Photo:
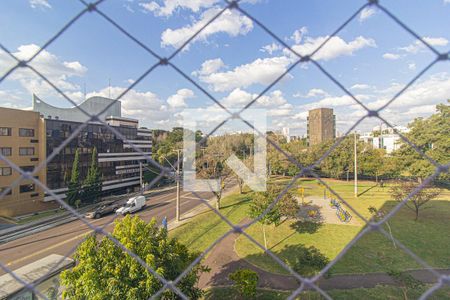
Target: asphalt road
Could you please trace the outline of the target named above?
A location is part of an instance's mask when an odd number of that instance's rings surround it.
[[[80,220],[75,221],[54,227],[47,230],[0,245],[0,262],[12,270],[33,262],[51,254],[58,254],[71,257],[78,244],[83,238],[85,234],[93,230]],[[175,189],[148,198],[145,208],[137,213],[142,219],[149,222],[154,216],[160,224],[165,215],[169,221],[175,218],[176,193]],[[197,197],[189,192],[182,192],[181,195],[180,205],[181,215],[199,205],[204,205]],[[95,220],[91,219],[85,219],[96,226],[105,226],[106,231],[111,232],[113,228],[112,222],[116,215],[112,214]],[[212,193],[207,192],[197,193],[206,200],[212,198]],[[5,273],[1,268],[0,275]]]

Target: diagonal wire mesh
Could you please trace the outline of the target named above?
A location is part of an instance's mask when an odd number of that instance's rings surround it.
[[[42,162],[31,172],[26,172],[0,153],[0,159],[21,175],[10,187],[0,192],[0,200],[24,179],[30,180],[55,199],[68,211],[94,232],[104,235],[151,273],[161,282],[162,288],[151,298],[158,298],[165,290],[170,289],[183,299],[188,298],[176,285],[198,264],[213,247],[233,232],[243,235],[272,258],[300,282],[299,287],[288,298],[293,299],[308,287],[318,291],[325,299],[332,299],[329,295],[315,283],[363,236],[371,231],[377,231],[389,238],[393,238],[400,248],[436,277],[437,283],[423,293],[420,299],[425,299],[450,282],[450,277],[438,273],[421,258],[395,238],[389,236],[381,226],[395,215],[411,198],[442,173],[448,173],[450,164],[444,165],[440,164],[421,151],[418,147],[379,114],[395,101],[433,66],[438,63],[450,60],[449,52],[440,53],[412,29],[376,0],[369,0],[364,3],[354,12],[313,51],[305,56],[297,52],[260,20],[254,17],[239,5],[239,1],[224,0],[224,4],[219,12],[188,38],[169,57],[163,57],[142,42],[107,14],[101,10],[100,5],[106,0],[101,0],[89,3],[84,0],[78,0],[85,7],[71,19],[27,60],[20,60],[0,42],[0,48],[10,56],[16,63],[0,77],[0,84],[18,69],[27,68],[48,84],[63,98],[79,109],[89,120],[80,126]],[[202,145],[210,136],[231,119],[239,119],[276,149],[300,170],[266,209],[263,213],[246,224],[236,225],[196,192],[191,193],[230,226],[230,230],[217,239],[190,264],[174,281],[168,281],[149,266],[138,256],[123,245],[104,229],[114,221],[115,217],[103,226],[97,226],[88,221],[44,184],[34,176],[86,127],[89,122],[98,122],[121,139],[126,139],[118,130],[98,117],[114,104],[121,99],[140,82],[157,68],[164,66],[168,66],[198,89],[208,98],[230,115],[196,144]],[[376,118],[395,131],[401,139],[435,167],[435,173],[430,176],[378,222],[368,220],[354,208],[318,175],[314,169],[366,118]],[[298,59],[237,113],[233,113],[172,61],[191,42],[227,10],[233,10],[249,18],[271,37]],[[303,166],[292,156],[241,116],[243,112],[254,104],[293,69],[304,63],[310,63],[362,108],[367,113],[353,124],[342,137],[337,139],[329,149],[311,165]],[[56,85],[38,70],[31,65],[32,61],[61,36],[82,17],[89,13],[95,13],[157,60],[126,89],[99,113],[92,115],[81,108]],[[409,34],[435,54],[435,58],[388,101],[376,110],[371,110],[345,87],[340,81],[323,67],[314,57],[326,44],[368,7],[376,7]],[[268,214],[300,177],[308,174],[315,178],[364,222],[366,226],[331,262],[316,275],[309,278],[303,277],[293,270],[280,258],[249,235],[245,230]],[[148,162],[161,171],[157,177],[150,182],[149,189],[163,177],[173,177],[179,182],[179,176],[172,175],[171,170],[158,163],[134,144],[130,144],[134,151],[145,157]],[[33,284],[25,282],[0,261],[0,268],[37,295],[47,300],[36,288],[40,281]],[[70,256],[84,239],[72,248],[65,256]],[[57,268],[61,261],[52,270]]]

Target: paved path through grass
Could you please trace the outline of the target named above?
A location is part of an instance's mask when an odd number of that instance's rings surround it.
[[[259,287],[280,290],[293,290],[299,288],[299,283],[295,280],[293,276],[276,274],[270,273],[255,266],[240,258],[234,250],[234,243],[239,234],[230,234],[213,248],[203,264],[211,268],[211,272],[202,274],[199,281],[199,287],[203,288],[217,286],[228,286],[233,283],[227,278],[229,274],[240,268],[247,268],[256,271],[259,276]],[[378,285],[396,285],[395,281],[388,275],[384,273],[372,273],[370,274],[346,275],[336,275],[328,279],[323,278],[319,280],[318,285],[324,290],[337,289],[372,288]],[[425,283],[435,283],[437,280],[433,274],[426,270],[416,270],[407,272],[417,279]],[[440,273],[450,275],[450,269],[439,270]]]

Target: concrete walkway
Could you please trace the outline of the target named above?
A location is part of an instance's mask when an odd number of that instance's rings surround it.
[[[199,287],[204,288],[214,286],[228,286],[233,283],[227,278],[229,274],[240,268],[245,268],[253,270],[258,273],[259,277],[258,287],[280,290],[293,290],[298,288],[299,284],[293,276],[269,273],[255,266],[240,258],[236,253],[234,249],[235,241],[239,234],[231,234],[214,247],[203,263],[211,268],[211,272],[202,274],[199,281]],[[330,278],[321,278],[316,284],[325,290],[336,289],[371,288],[381,284],[386,285],[396,285],[395,281],[388,275],[384,273],[370,273],[372,274],[349,275],[335,275]],[[425,283],[434,283],[437,281],[434,275],[427,270],[415,270],[407,272],[415,278]],[[443,270],[438,270],[439,273],[450,275],[450,268]]]

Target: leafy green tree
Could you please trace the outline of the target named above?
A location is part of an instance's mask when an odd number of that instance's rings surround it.
[[[249,269],[240,269],[228,275],[230,280],[234,281],[234,286],[239,294],[243,299],[247,299],[254,298],[256,295],[257,290],[257,286],[259,278],[258,274],[254,271]]]
[[[75,153],[74,159],[71,172],[71,175],[66,196],[66,200],[68,204],[74,206],[76,199],[77,201],[80,197],[80,191],[81,187],[80,182],[80,174],[79,157],[80,153],[78,148]]]
[[[74,268],[62,272],[61,276],[62,284],[65,288],[63,295],[63,299],[118,299],[147,300],[164,286],[156,277],[132,257],[106,237],[99,239],[94,235],[90,235],[86,240],[79,245],[74,256],[76,263]],[[143,260],[150,267],[167,280],[175,280],[189,265],[196,258],[198,253],[189,252],[188,247],[173,239],[169,238],[167,230],[159,228],[154,218],[148,224],[137,216],[133,217],[128,216],[120,220],[116,220],[112,236]],[[208,267],[198,264],[176,285],[189,299],[198,299],[203,295],[203,291],[196,286],[201,272],[209,271]],[[180,298],[172,290],[168,289],[162,293],[162,299],[176,299]]]
[[[450,162],[450,105],[440,104],[436,106],[437,112],[428,118],[418,118],[409,124],[410,131],[404,135],[424,153],[436,161],[442,164],[446,164]],[[405,175],[418,177],[421,180],[433,174],[435,170],[435,166],[433,165],[413,148],[403,141],[399,150],[394,152],[394,154]],[[440,175],[440,179],[449,181],[450,177],[450,173],[444,173]]]
[[[264,225],[269,225],[273,224],[277,227],[281,222],[283,217],[291,218],[295,218],[299,210],[299,206],[296,199],[294,197],[291,192],[287,191],[279,200],[272,209],[267,212],[259,221],[262,225],[265,246],[267,249],[267,243]],[[272,184],[267,186],[267,191],[255,193],[250,205],[249,216],[252,218],[257,218],[272,204],[283,191],[283,186],[274,185]]]
[[[93,203],[97,201],[100,197],[102,192],[102,183],[100,169],[99,171],[97,160],[97,150],[98,149],[94,148],[92,153],[91,160],[87,176],[83,183],[82,198],[82,202],[87,203]]]
[[[405,205],[415,213],[415,220],[417,221],[419,216],[419,212],[425,204],[439,196],[440,190],[436,188],[430,187],[423,187],[420,191],[416,192],[406,203]],[[407,181],[405,182],[400,182],[392,186],[390,190],[392,198],[397,201],[401,202],[406,198],[418,188],[420,184],[413,182]]]

